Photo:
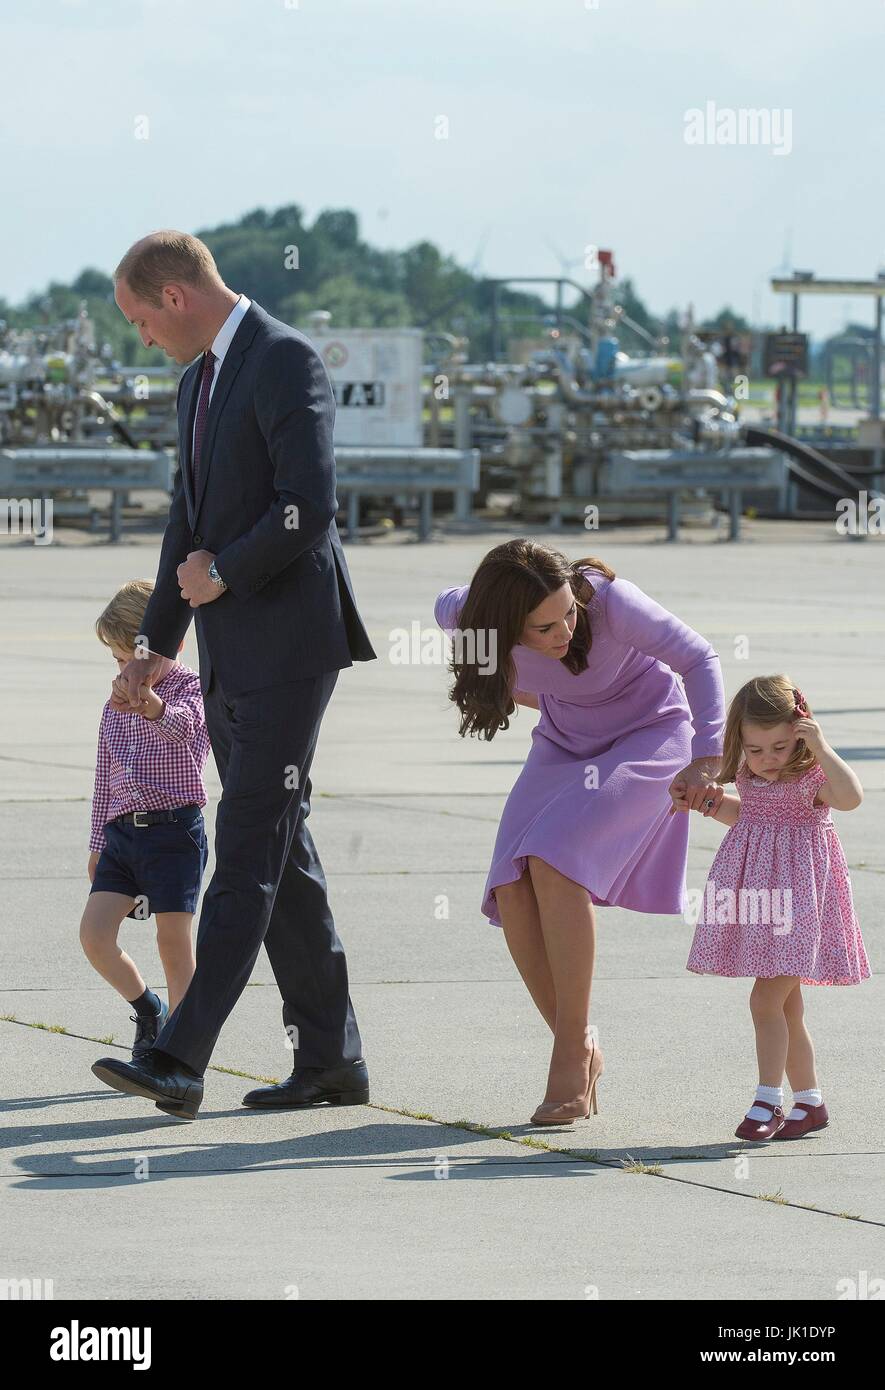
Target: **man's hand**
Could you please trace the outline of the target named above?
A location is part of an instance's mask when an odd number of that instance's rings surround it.
[[[125,664],[112,685],[111,707],[118,708],[122,707],[114,704],[114,687],[124,696],[128,690],[128,707],[130,712],[142,711],[147,705],[147,701],[152,685],[166,673],[171,665],[170,659],[160,654],[147,651],[144,656],[136,656]]]
[[[214,553],[203,550],[188,552],[187,560],[177,567],[177,575],[182,597],[189,600],[192,609],[213,601],[226,592],[208,577],[209,566],[216,557]]]
[[[129,713],[137,713],[150,720],[158,719],[165,710],[165,702],[153,689],[148,687],[143,698],[133,707],[130,700],[127,686],[122,682],[122,674],[113,680],[110,701],[112,709]]]

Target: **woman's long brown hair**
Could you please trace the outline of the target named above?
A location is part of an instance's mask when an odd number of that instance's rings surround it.
[[[768,729],[782,723],[792,723],[798,716],[796,706],[797,689],[787,674],[753,678],[740,688],[730,703],[723,739],[723,757],[719,775],[714,779],[721,784],[732,783],[741,767],[746,771],[741,730],[742,720]],[[801,737],[782,771],[782,780],[790,780],[803,775],[816,763],[816,759]],[[811,708],[806,703],[807,716],[813,718]]]
[[[513,698],[516,672],[511,649],[520,642],[528,615],[549,595],[569,584],[577,605],[577,623],[567,653],[560,662],[575,675],[587,668],[587,655],[593,643],[587,607],[596,591],[580,570],[587,567],[612,580],[616,573],[599,559],[589,558],[573,561],[544,545],[523,537],[495,546],[483,559],[473,577],[458,619],[458,631],[468,634],[494,634],[496,659],[493,669],[486,673],[476,660],[477,642],[456,641],[450,668],[455,678],[449,697],[461,711],[460,736],[471,734],[490,741],[500,729],[506,730],[517,705]]]

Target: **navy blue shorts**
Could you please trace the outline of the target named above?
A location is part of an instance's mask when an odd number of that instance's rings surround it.
[[[138,827],[130,823],[108,822],[104,828],[106,843],[98,859],[90,892],[105,891],[142,899],[127,916],[141,921],[152,914],[170,912],[195,912],[208,855],[208,847],[201,807],[195,806],[174,808],[175,820]]]

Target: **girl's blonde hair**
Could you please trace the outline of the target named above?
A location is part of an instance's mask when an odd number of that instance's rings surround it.
[[[96,621],[95,628],[98,638],[109,648],[115,646],[124,651],[134,651],[136,639],[143,631],[143,618],[154,587],[153,581],[146,579],[135,579],[126,582],[118,591]]]
[[[716,780],[722,784],[734,782],[736,774],[745,762],[741,732],[742,721],[746,721],[768,729],[782,723],[791,723],[799,717],[814,717],[802,693],[786,673],[754,678],[741,687],[730,703],[725,728],[721,771]],[[789,778],[801,776],[816,763],[815,757],[800,737],[781,774]]]

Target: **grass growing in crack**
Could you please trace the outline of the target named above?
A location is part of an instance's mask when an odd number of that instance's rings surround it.
[[[470,1132],[523,1145],[553,1152],[566,1152],[540,1139],[530,1136],[518,1137],[506,1130],[498,1129],[462,1118],[455,1120],[441,1120],[429,1112],[418,1112],[399,1107],[386,1106],[380,1103],[372,1102],[372,1108],[420,1120],[443,1124]]]
[[[218,1065],[210,1064],[208,1069],[230,1075],[238,1076],[243,1078],[256,1080],[273,1085],[279,1084],[279,1078],[264,1076],[257,1076],[238,1069]]]
[[[412,1111],[402,1108],[398,1108],[384,1105],[379,1102],[371,1102],[372,1108],[395,1114],[402,1115],[406,1117],[424,1120],[435,1118],[426,1112],[418,1112]]]
[[[660,1164],[647,1164],[628,1155],[626,1159],[619,1160],[623,1171],[633,1173],[640,1173],[658,1175],[662,1173],[662,1168]]]
[[[600,1158],[598,1150],[580,1150],[561,1147],[534,1136],[515,1137],[510,1131],[496,1129],[464,1119],[454,1121],[442,1120],[427,1111],[419,1112],[375,1102],[367,1102],[368,1108],[460,1129],[542,1150],[561,1154],[579,1161],[597,1163],[603,1166],[614,1167],[614,1162]],[[659,1164],[647,1164],[628,1155],[626,1159],[619,1160],[621,1171],[667,1177]],[[69,1034],[66,1026],[21,1020],[14,1014],[0,1015],[0,1020],[59,1034]],[[755,1199],[817,1212],[817,1204],[792,1202],[779,1189],[773,1194],[755,1194]],[[279,1078],[257,1075],[233,1068],[210,1064],[208,1070],[234,1075],[268,1084],[279,1084]],[[716,1155],[689,1153],[671,1155],[670,1160],[706,1160]],[[861,1214],[842,1211],[828,1214],[843,1219],[857,1221],[865,1220]],[[98,1038],[91,1035],[70,1035],[105,1044],[112,1044],[114,1035]]]

